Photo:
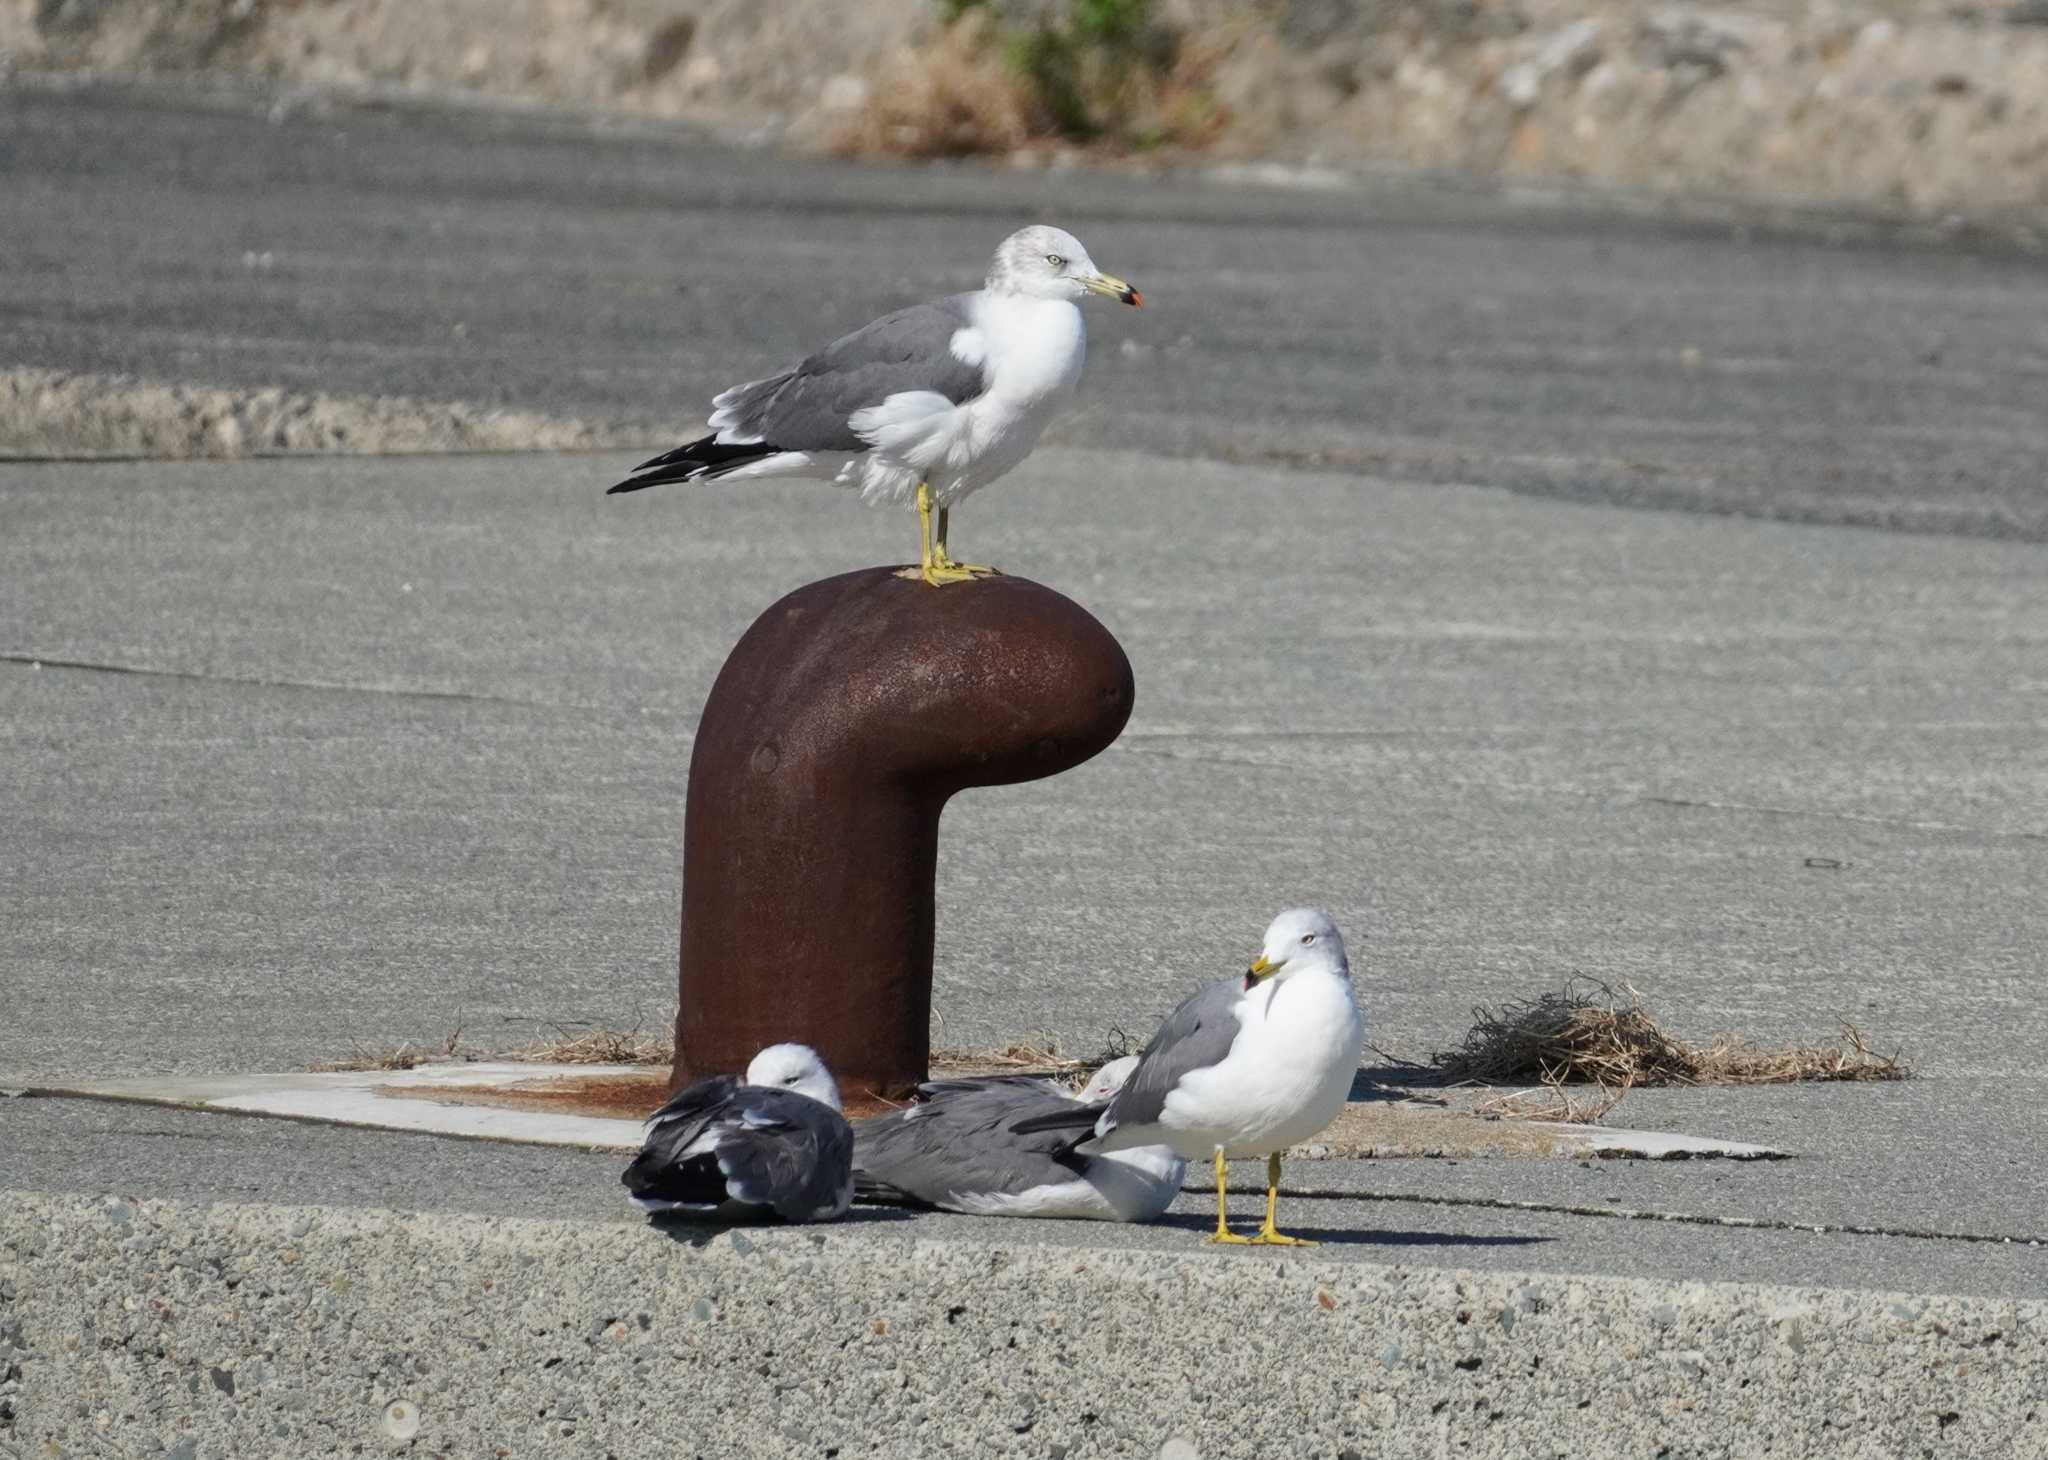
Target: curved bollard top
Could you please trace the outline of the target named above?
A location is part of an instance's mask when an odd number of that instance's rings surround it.
[[[741,1068],[758,1048],[787,1039],[812,1045],[850,1096],[899,1094],[927,1074],[938,822],[955,791],[1045,777],[1078,765],[1110,744],[1126,724],[1134,697],[1131,666],[1113,636],[1078,604],[1028,579],[1002,576],[935,589],[877,567],[813,583],[776,602],[747,631],[724,664],[704,708],[688,777],[675,1083]]]

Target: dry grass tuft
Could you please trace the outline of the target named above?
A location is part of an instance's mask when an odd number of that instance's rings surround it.
[[[320,1073],[379,1071],[408,1071],[433,1058],[430,1052],[406,1042],[392,1051],[375,1052],[356,1045],[347,1056],[313,1062],[308,1068],[311,1072]]]
[[[668,1065],[674,1061],[673,1020],[654,1033],[645,1033],[639,1025],[625,1031],[598,1028],[576,1034],[555,1025],[553,1037],[538,1037],[529,1044],[493,1057],[511,1061],[579,1065]]]
[[[352,1048],[350,1055],[339,1059],[317,1062],[309,1068],[313,1072],[408,1071],[428,1062],[456,1060],[462,1031],[459,1024],[446,1037],[438,1051],[404,1042],[396,1050],[381,1052],[368,1050],[359,1045]]]
[[[1575,979],[1560,992],[1547,992],[1530,1000],[1474,1009],[1474,1023],[1458,1049],[1434,1053],[1433,1061],[1446,1078],[1486,1083],[1543,1082],[1654,1085],[1687,1082],[1694,1069],[1685,1047],[1666,1034],[1647,1012],[1632,988],[1623,1001],[1605,984]]]
[[[885,61],[873,81],[868,101],[836,126],[825,142],[839,156],[922,158],[951,158],[1012,152],[1029,140],[1033,131],[1026,88],[992,43],[986,16],[972,11],[922,48],[898,52]]]
[[[1531,1000],[1475,1009],[1475,1023],[1458,1049],[1436,1053],[1432,1059],[1444,1079],[1485,1083],[1539,1082],[1556,1092],[1564,1084],[1588,1084],[1624,1092],[1634,1086],[1789,1083],[1804,1081],[1905,1079],[1911,1071],[1898,1054],[1881,1055],[1872,1050],[1859,1030],[1845,1023],[1840,1042],[1771,1050],[1725,1036],[1701,1049],[1667,1033],[1644,1007],[1636,990],[1625,985],[1622,995],[1601,981],[1580,979]]]
[[[930,1071],[935,1078],[973,1074],[1026,1073],[1085,1079],[1107,1062],[1136,1052],[1142,1045],[1121,1029],[1111,1029],[1100,1050],[1085,1056],[1062,1055],[1051,1042],[1041,1045],[1023,1041],[998,1050],[935,1050],[930,1057]]]
[[[461,1047],[462,1028],[453,1030],[437,1049],[406,1043],[386,1053],[357,1047],[346,1057],[316,1063],[310,1068],[316,1072],[407,1071],[428,1063],[495,1061],[572,1065],[667,1065],[674,1062],[673,1015],[652,1033],[637,1025],[624,1031],[600,1027],[576,1032],[557,1024],[520,1046],[489,1051]],[[1111,1029],[1099,1050],[1083,1056],[1061,1054],[1052,1042],[1021,1041],[996,1050],[934,1050],[929,1065],[934,1076],[1015,1072],[1085,1078],[1110,1060],[1138,1051],[1141,1042],[1119,1029]]]
[[[1701,1069],[1695,1084],[1771,1084],[1813,1081],[1892,1081],[1910,1078],[1911,1068],[1896,1050],[1887,1056],[1872,1049],[1859,1029],[1844,1021],[1840,1039],[1834,1043],[1766,1049],[1724,1036],[1696,1055]]]
[[[1596,1097],[1578,1097],[1566,1088],[1563,1079],[1545,1077],[1540,1089],[1515,1091],[1483,1101],[1473,1108],[1473,1114],[1487,1118],[1578,1124],[1596,1124],[1619,1105],[1632,1087],[1628,1082],[1616,1087],[1600,1085]]]
[[[468,1063],[490,1061],[584,1065],[664,1065],[674,1062],[672,1019],[657,1033],[645,1033],[640,1025],[624,1031],[600,1028],[574,1033],[561,1026],[551,1026],[552,1034],[537,1031],[534,1038],[524,1045],[493,1051],[461,1047],[462,1026],[455,1027],[437,1049],[405,1043],[385,1053],[355,1046],[347,1056],[315,1063],[309,1067],[313,1072],[409,1071],[427,1063]]]
[[[848,157],[918,159],[1016,155],[1048,145],[1067,156],[1084,149],[1105,156],[1162,149],[1200,150],[1218,140],[1231,117],[1215,96],[1210,77],[1233,51],[1222,36],[1185,44],[1149,22],[1150,0],[1094,0],[1097,22],[1078,26],[1076,14],[1040,13],[1035,19],[980,0],[959,0],[956,19],[924,43],[895,52],[876,69],[864,101],[837,123],[824,139],[829,151]]]

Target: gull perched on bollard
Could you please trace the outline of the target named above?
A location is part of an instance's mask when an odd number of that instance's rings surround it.
[[[1327,915],[1313,908],[1295,908],[1282,913],[1268,926],[1261,953],[1244,975],[1220,981],[1188,998],[1170,1014],[1140,1055],[1137,1067],[1111,1101],[1022,1121],[1020,1132],[1088,1128],[1072,1147],[1079,1153],[1103,1154],[1163,1143],[1188,1161],[1213,1159],[1217,1194],[1216,1242],[1301,1244],[1275,1227],[1282,1151],[1317,1134],[1337,1116],[1347,1098],[1364,1042],[1364,1023],[1354,998],[1343,939]],[[1227,1157],[1267,1156],[1267,1204],[1262,1230],[1250,1238],[1231,1233],[1226,1220]]]
[[[948,550],[949,511],[967,496],[1010,471],[1033,449],[1044,427],[1075,391],[1085,358],[1085,326],[1076,302],[1094,293],[1140,307],[1142,296],[1123,280],[1099,271],[1078,239],[1060,229],[1035,224],[1005,238],[990,265],[983,289],[897,310],[828,345],[787,370],[725,390],[713,400],[709,434],[644,462],[609,493],[631,492],[667,482],[776,476],[814,476],[857,491],[870,506],[916,502],[921,526],[920,565],[904,574],[935,586],[968,580],[995,570],[952,560]]]
[[[852,1131],[841,1112],[837,1086],[816,1053],[806,1045],[783,1043],[765,1048],[751,1060],[743,1080],[727,1075],[701,1079],[680,1091],[650,1117],[644,1148],[621,1176],[633,1206],[651,1213],[728,1209],[732,1216],[755,1217],[771,1212],[789,1222],[830,1221],[844,1214],[853,1197]]]
[[[1033,1135],[1016,1132],[1018,1121],[1072,1108],[1076,1101],[1036,1078],[1011,1076],[934,1081],[918,1086],[923,1102],[854,1125],[856,1184],[862,1196],[915,1203],[974,1215],[1148,1221],[1164,1212],[1179,1191],[1186,1163],[1163,1144],[1096,1156],[1076,1153],[1071,1139],[1058,1130]],[[1080,1094],[1090,1101],[1112,1095],[1139,1060],[1134,1056],[1106,1065]]]

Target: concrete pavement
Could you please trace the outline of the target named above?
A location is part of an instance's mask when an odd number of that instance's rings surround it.
[[[720,1234],[350,1210],[36,1198],[0,1207],[0,1281],[18,1316],[0,1327],[9,1429],[30,1447],[59,1435],[66,1455],[422,1453],[482,1457],[559,1453],[626,1457],[881,1456],[1211,1457],[1459,1454],[1508,1460],[1601,1453],[1701,1457],[1838,1454],[2032,1456],[2043,1446],[2044,1305],[1599,1279],[1575,1281],[1338,1264],[1324,1256],[1082,1251],[1016,1245],[1028,1222],[982,1223],[973,1234],[928,1241],[907,1221]]]
[[[1764,1263],[1777,1280],[2048,1295],[2034,1132],[2043,1102],[2032,953],[2042,937],[2041,644],[2040,547],[1557,504],[1501,493],[1048,450],[961,514],[961,544],[1073,592],[1122,637],[1139,675],[1134,721],[1111,752],[1062,779],[960,798],[945,823],[936,1017],[945,1045],[1046,1038],[1078,1050],[1145,1028],[1193,982],[1236,966],[1275,906],[1317,897],[1354,931],[1374,1043],[1411,1059],[1455,1041],[1473,1004],[1529,995],[1576,972],[1632,984],[1681,1033],[1826,1038],[1843,1018],[1909,1053],[1925,1078],[1905,1085],[1635,1093],[1614,1119],[1794,1149],[1783,1167],[1652,1167],[1596,1179],[1574,1164],[1380,1162],[1329,1179],[1389,1196],[1588,1205],[1931,1234],[1789,1242],[1720,1228],[1645,1247],[1641,1228],[1586,1219],[1563,1266],[1600,1268],[1625,1244],[1631,1271],[1725,1278]],[[548,1022],[659,1023],[671,1000],[681,788],[695,704],[754,609],[808,578],[901,555],[910,525],[801,484],[602,498],[616,461],[573,457],[0,467],[0,622],[17,626],[0,679],[7,728],[6,967],[20,972],[0,1070],[23,1074],[291,1068],[362,1045],[516,1042]],[[65,1141],[109,1117],[20,1106],[43,1130],[23,1183],[76,1190],[107,1178]],[[206,1148],[227,1189],[276,1190],[240,1121]],[[431,1202],[446,1173],[405,1160],[379,1189],[394,1203]],[[2016,1237],[2024,1251],[1984,1264],[1979,1237]]]

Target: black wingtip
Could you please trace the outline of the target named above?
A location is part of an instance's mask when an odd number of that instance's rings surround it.
[[[923,1205],[918,1199],[894,1185],[856,1169],[853,1174],[855,1195],[857,1199],[870,1204],[911,1206]]]
[[[634,492],[665,483],[714,480],[749,463],[781,452],[781,447],[763,442],[736,445],[719,443],[715,436],[706,436],[641,463],[628,478],[607,489],[607,495]]]
[[[1108,1106],[1108,1102],[1084,1104],[1077,1103],[1072,1109],[1054,1112],[1017,1121],[1009,1129],[1021,1134],[1028,1134],[1062,1130],[1091,1130]]]

